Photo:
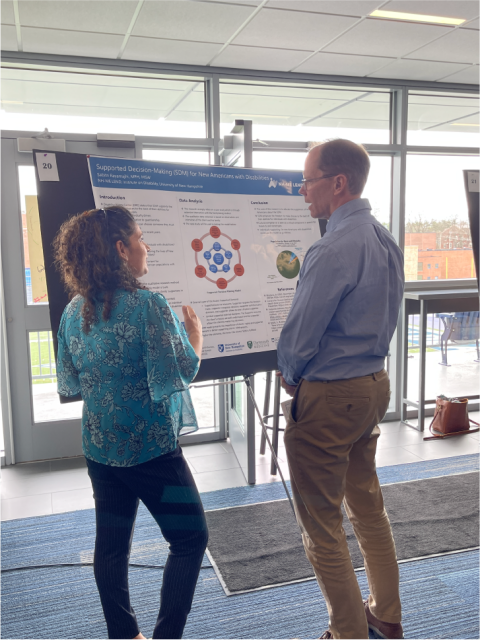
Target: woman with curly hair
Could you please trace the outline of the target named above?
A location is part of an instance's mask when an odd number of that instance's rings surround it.
[[[169,554],[164,570],[159,612],[152,638],[181,638],[192,601],[208,537],[207,527],[202,505],[194,480],[177,441],[179,434],[198,429],[188,387],[198,371],[203,343],[201,322],[190,306],[182,307],[185,329],[162,295],[150,291],[137,280],[148,272],[147,255],[150,249],[131,213],[123,207],[115,206],[83,212],[63,224],[54,241],[56,264],[72,297],[63,314],[58,333],[57,391],[66,397],[81,394],[84,401],[82,424],[83,449],[94,492],[96,519],[94,572],[110,638],[142,638],[129,597],[128,568],[130,551],[139,499],[143,502],[158,524],[169,545]]]

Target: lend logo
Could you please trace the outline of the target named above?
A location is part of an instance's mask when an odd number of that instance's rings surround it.
[[[253,342],[251,341],[247,341],[247,345],[249,349],[252,349],[253,345]]]
[[[218,344],[218,351],[222,353],[223,351],[224,353],[224,344]]]

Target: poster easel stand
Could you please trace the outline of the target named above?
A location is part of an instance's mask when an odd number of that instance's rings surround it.
[[[272,469],[274,464],[279,473],[294,515],[295,515],[295,511],[292,500],[279,465],[275,449],[268,435],[266,424],[255,399],[253,391],[251,387],[250,378],[248,375],[244,375],[244,381],[262,427],[262,435],[268,443],[272,454]],[[274,402],[276,402],[274,409],[274,421],[276,412],[277,416],[277,422],[279,417],[280,384],[280,383],[280,378],[276,377],[276,383],[278,380],[278,394],[276,385],[275,392]],[[278,429],[274,431],[274,438],[276,435],[276,443],[278,448]]]
[[[280,404],[281,382],[280,378],[275,375],[274,382],[274,399],[273,414],[269,414],[272,377],[272,371],[267,372],[263,415],[263,419],[266,429],[272,429],[272,444],[276,454],[278,454],[278,448],[279,432],[285,430],[279,426],[280,419],[283,415],[280,411]],[[260,454],[264,456],[266,449],[266,438],[262,429],[260,448]],[[277,470],[277,466],[272,456],[271,466],[270,471],[271,475],[276,475]],[[273,418],[273,423],[271,427],[268,423],[269,418]]]
[[[244,382],[247,388],[248,393],[256,412],[262,428],[262,440],[269,443],[268,444],[272,454],[272,463],[278,471],[280,476],[292,510],[295,516],[295,511],[292,499],[281,470],[278,460],[276,450],[269,437],[264,419],[256,401],[250,380],[253,374],[243,374],[243,380],[237,380],[217,382],[213,384],[205,385],[190,385],[190,388],[200,388],[203,386],[220,386],[236,384]],[[276,411],[274,411],[274,418],[276,413],[278,421],[280,415],[279,411],[280,391],[280,379],[278,376],[275,382],[278,383],[278,392],[276,385],[274,399],[276,403]],[[278,428],[274,433],[274,438],[276,434],[276,445],[278,448]],[[272,371],[266,373],[270,378],[271,383]]]

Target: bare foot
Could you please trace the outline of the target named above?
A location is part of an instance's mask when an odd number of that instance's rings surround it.
[[[140,633],[132,640],[142,639],[146,640],[142,633]]]

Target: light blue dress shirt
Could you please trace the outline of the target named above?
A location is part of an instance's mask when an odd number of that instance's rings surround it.
[[[404,285],[403,255],[391,234],[371,215],[371,207],[367,199],[354,199],[335,210],[328,222],[326,234],[307,251],[300,273],[298,286],[286,321],[278,343],[278,367],[288,384],[297,385],[302,378],[309,381],[322,381],[348,379],[381,371],[397,323]]]
[[[82,330],[82,314],[83,298],[77,296],[67,306],[63,314],[57,336],[58,340],[57,367],[58,393],[67,397],[81,394],[84,401],[82,424],[82,442],[85,456],[94,461],[111,466],[130,467],[150,460],[176,449],[178,434],[197,430],[198,426],[188,387],[198,370],[199,360],[180,321],[161,294],[145,290],[130,292],[120,290],[115,293],[110,320],[102,320],[103,303],[96,305],[96,321],[88,334]]]

